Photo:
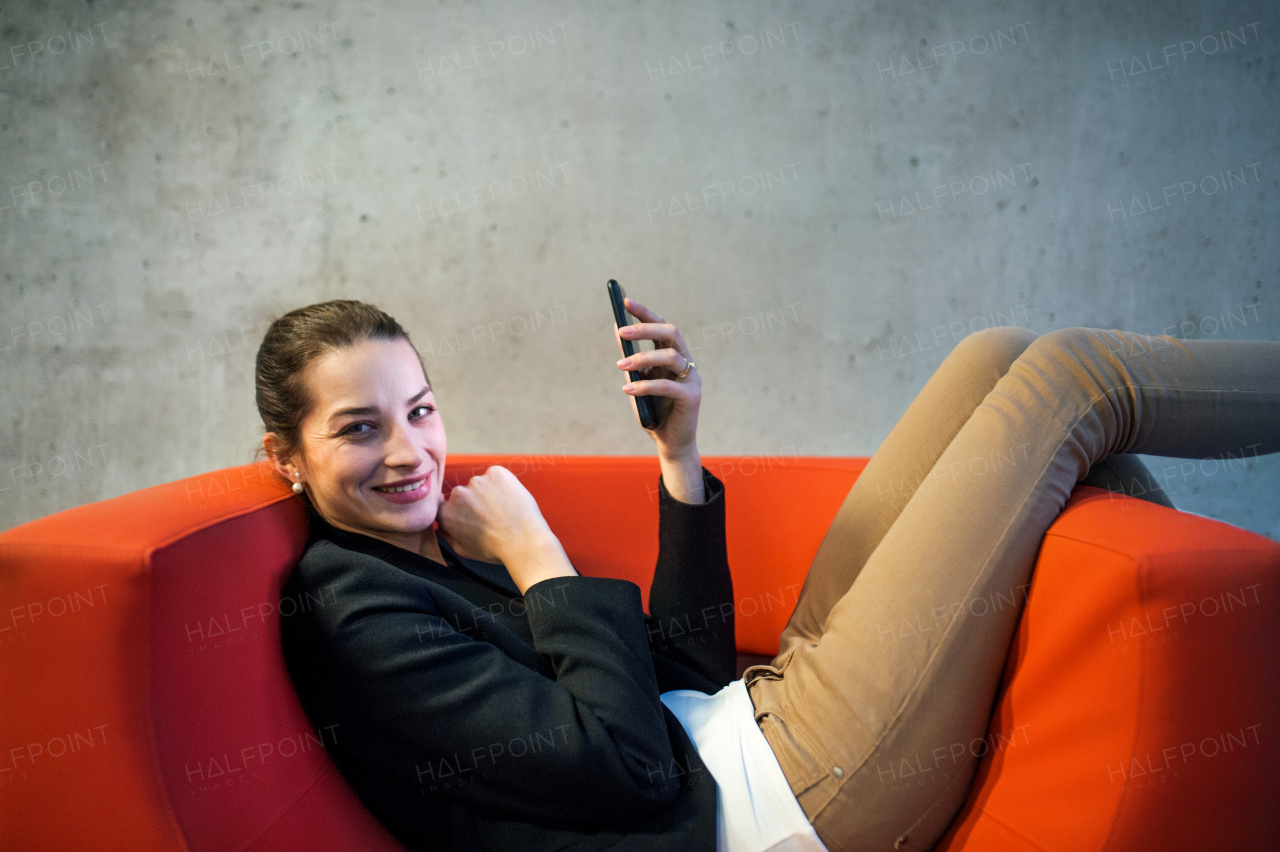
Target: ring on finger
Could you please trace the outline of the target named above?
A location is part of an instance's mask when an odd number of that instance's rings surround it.
[[[696,366],[695,362],[689,359],[685,358],[686,362],[685,368],[681,371],[675,374],[674,378],[677,380],[685,378]]]

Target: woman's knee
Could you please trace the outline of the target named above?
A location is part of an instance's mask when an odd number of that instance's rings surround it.
[[[998,326],[984,329],[969,335],[962,339],[953,351],[954,357],[962,358],[986,366],[992,367],[1001,375],[1005,374],[1016,359],[1037,339],[1036,333],[1024,328],[1013,326]]]
[[[1081,404],[1076,407],[1083,409],[1125,382],[1123,368],[1116,356],[1119,337],[1116,332],[1084,327],[1065,327],[1039,335],[1024,351],[1018,360],[1028,368],[1020,371],[1016,366],[1009,372],[1025,383],[1038,388],[1047,383],[1053,387],[1059,404],[1064,404],[1069,397]]]
[[[1097,362],[1100,356],[1103,361],[1109,360],[1107,354],[1114,354],[1117,348],[1113,333],[1086,327],[1064,327],[1039,335],[1025,350],[1027,357],[1047,357],[1055,361],[1067,360],[1084,363]]]

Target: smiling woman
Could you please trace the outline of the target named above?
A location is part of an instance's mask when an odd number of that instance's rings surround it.
[[[658,346],[626,364],[646,376],[623,393],[661,388],[669,398],[661,425],[650,432],[659,448],[662,547],[647,616],[634,583],[579,576],[527,490],[511,470],[496,465],[441,495],[448,441],[422,358],[397,321],[371,305],[335,300],[293,311],[271,324],[257,358],[257,400],[266,431],[261,449],[309,508],[310,538],[282,594],[331,590],[327,604],[281,625],[286,662],[304,707],[319,727],[335,726],[334,760],[375,815],[412,848],[590,848],[708,849],[715,845],[716,789],[685,730],[659,698],[659,691],[684,688],[712,693],[731,679],[736,656],[731,629],[715,645],[666,642],[660,653],[650,649],[651,622],[684,617],[733,598],[724,546],[722,487],[701,465],[693,439],[700,382],[675,327],[658,322],[631,327],[627,336],[651,335]],[[674,766],[705,779],[699,786],[673,778]],[[661,319],[633,301],[636,316]]]
[[[779,852],[932,848],[960,808],[981,754],[946,749],[981,740],[1042,538],[1089,469],[1136,452],[1196,458],[1245,445],[1262,454],[1280,451],[1280,343],[1184,340],[1071,327],[1041,335],[1007,325],[967,335],[947,356],[856,480],[813,560],[774,659],[734,677],[733,590],[725,544],[725,485],[702,465],[695,438],[702,383],[680,330],[631,298],[624,307],[641,322],[615,329],[616,339],[655,341],[616,365],[642,377],[622,385],[624,394],[657,397],[658,419],[648,430],[660,459],[658,559],[645,614],[638,586],[622,580],[578,575],[529,492],[511,471],[497,464],[441,495],[447,447],[443,422],[419,353],[393,318],[362,302],[328,302],[294,311],[271,325],[258,358],[258,400],[266,430],[262,449],[310,507],[310,540],[282,593],[329,601],[281,624],[289,672],[315,728],[337,731],[330,754],[373,813],[412,849],[599,849]],[[904,766],[946,753],[954,765],[928,769],[946,783],[884,786]],[[663,625],[692,623],[723,613],[725,630],[678,635]]]

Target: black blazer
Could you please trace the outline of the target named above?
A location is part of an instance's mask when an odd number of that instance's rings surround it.
[[[659,477],[659,552],[647,616],[636,584],[612,578],[572,577],[539,581],[522,597],[503,566],[463,558],[439,538],[446,565],[363,534],[336,529],[312,511],[309,546],[282,591],[305,605],[281,623],[286,663],[311,722],[332,735],[331,756],[366,805],[403,842],[414,850],[714,850],[716,786],[679,722],[658,698],[662,691],[686,688],[712,693],[733,680],[736,669],[732,589],[725,543],[723,483],[703,467],[706,502],[688,505],[672,498]]]

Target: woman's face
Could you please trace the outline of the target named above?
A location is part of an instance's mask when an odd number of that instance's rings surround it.
[[[315,359],[303,375],[314,406],[301,425],[301,449],[294,461],[314,506],[333,526],[373,536],[417,551],[421,533],[432,526],[439,508],[447,445],[444,427],[417,355],[408,340],[366,340]]]

